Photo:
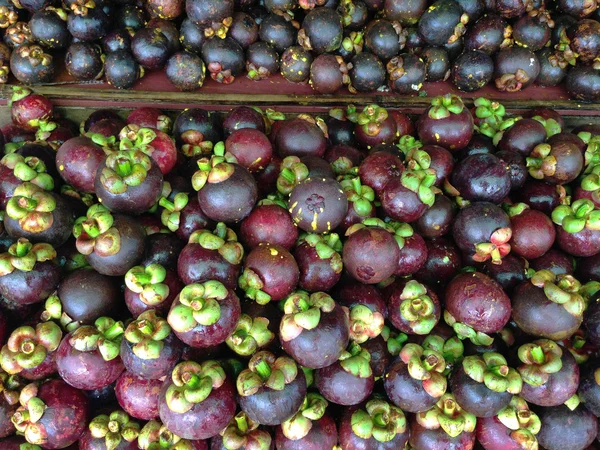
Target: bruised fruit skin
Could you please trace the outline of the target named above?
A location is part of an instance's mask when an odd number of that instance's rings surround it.
[[[233,417],[236,409],[235,388],[223,369],[216,361],[206,361],[201,364],[189,361],[178,364],[173,371],[172,375],[165,380],[160,392],[159,414],[162,422],[174,433],[184,439],[207,439],[216,435],[225,428]],[[195,391],[199,393],[187,400],[184,396],[186,391]]]

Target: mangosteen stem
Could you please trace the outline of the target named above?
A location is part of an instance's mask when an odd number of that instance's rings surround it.
[[[385,413],[376,413],[372,418],[373,423],[377,426],[380,427],[385,427],[388,425],[388,421]]]
[[[31,250],[32,246],[30,242],[26,240],[19,239],[16,244],[16,256],[18,257],[22,257],[26,256],[29,252]]]
[[[140,332],[145,335],[150,335],[154,332],[154,328],[150,322],[146,320],[142,320],[138,322],[137,326]]]
[[[187,386],[192,389],[195,389],[199,387],[201,383],[201,378],[197,375],[189,372],[182,375],[182,379],[186,385]]]
[[[112,340],[123,334],[124,330],[123,325],[121,322],[115,322],[111,327],[107,329],[104,333],[105,338],[109,340]]]
[[[235,422],[236,420],[237,427],[241,433],[245,434],[248,430],[249,428],[247,420],[245,414],[243,415],[239,415],[235,417]]]
[[[30,211],[34,210],[37,207],[38,203],[35,199],[24,197],[22,197],[18,199],[18,204],[20,208]]]
[[[446,399],[446,400],[443,404],[443,411],[445,415],[449,417],[453,417],[455,412],[456,412],[456,404],[454,400],[450,399]]]
[[[34,342],[30,341],[31,340],[27,340],[23,342],[21,346],[21,352],[23,352],[25,354],[30,354],[35,350],[35,346]]]
[[[542,348],[541,347],[536,345],[531,350],[531,356],[533,360],[536,364],[543,364],[546,362],[546,358]]]
[[[255,370],[260,376],[264,381],[268,380],[271,375],[272,371],[270,366],[269,365],[266,361],[262,360],[255,366]]]
[[[124,177],[129,176],[132,172],[132,166],[131,162],[127,159],[119,159],[115,167],[115,170],[119,176]]]

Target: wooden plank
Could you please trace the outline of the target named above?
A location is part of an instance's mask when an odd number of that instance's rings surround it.
[[[600,103],[582,103],[570,100],[563,87],[544,88],[533,86],[521,92],[513,93],[501,93],[492,86],[488,86],[474,93],[460,93],[449,82],[426,83],[423,90],[426,96],[400,96],[388,91],[354,95],[344,88],[334,95],[316,95],[308,85],[290,83],[280,75],[275,75],[267,80],[255,82],[245,77],[239,77],[230,85],[222,85],[209,78],[201,89],[190,93],[177,91],[162,71],[148,73],[132,90],[117,90],[103,82],[76,83],[66,75],[61,75],[56,83],[33,87],[36,91],[49,97],[58,104],[68,106],[102,107],[103,104],[118,107],[131,106],[135,107],[155,105],[174,109],[207,105],[219,108],[243,104],[262,106],[278,106],[295,108],[307,106],[326,109],[331,107],[352,104],[363,105],[369,103],[377,103],[383,106],[401,108],[410,113],[421,113],[430,103],[431,97],[447,93],[462,95],[466,104],[471,105],[474,98],[484,97],[500,101],[511,111],[518,112],[533,108],[550,107],[567,112],[572,115],[600,115]],[[0,91],[0,102],[5,103],[10,96],[11,86],[6,84]]]

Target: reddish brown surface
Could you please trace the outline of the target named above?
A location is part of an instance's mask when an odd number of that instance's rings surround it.
[[[192,93],[180,93],[168,80],[162,70],[145,74],[132,91],[116,91],[106,83],[96,81],[79,85],[65,72],[61,73],[53,85],[40,86],[35,90],[53,98],[53,102],[59,106],[69,106],[90,107],[97,106],[99,100],[109,102],[114,107],[134,107],[155,105],[160,97],[160,107],[164,109],[178,109],[186,107],[198,107],[198,103],[210,105],[210,109],[229,109],[229,105],[250,102],[264,106],[281,105],[276,108],[282,112],[308,110],[317,112],[339,104],[375,102],[382,105],[393,106],[403,106],[403,111],[409,113],[421,113],[432,97],[450,92],[460,95],[467,99],[482,97],[501,100],[511,109],[517,111],[542,106],[554,106],[574,115],[583,113],[593,115],[600,115],[597,105],[569,101],[564,87],[545,88],[533,86],[521,92],[511,93],[500,93],[491,84],[474,93],[461,93],[447,82],[426,83],[424,87],[425,96],[402,97],[387,91],[368,94],[352,95],[344,87],[334,95],[317,95],[308,84],[295,84],[287,81],[279,74],[273,75],[269,79],[255,82],[244,76],[237,77],[234,83],[227,85],[220,84],[209,78],[201,89]],[[3,91],[0,102],[4,103],[9,91]],[[165,95],[154,95],[159,92]]]

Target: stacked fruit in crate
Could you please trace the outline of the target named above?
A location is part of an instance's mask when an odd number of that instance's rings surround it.
[[[250,449],[259,450],[458,449],[514,449],[583,450],[596,440],[600,407],[600,130],[596,125],[568,131],[556,111],[538,110],[525,117],[507,115],[501,104],[478,98],[470,111],[456,96],[439,97],[414,123],[407,115],[372,105],[333,111],[325,118],[302,115],[287,118],[276,111],[237,107],[223,117],[198,109],[183,110],[174,119],[153,108],[136,109],[125,119],[112,110],[95,111],[78,127],[58,115],[46,97],[18,89],[11,107],[13,122],[2,126],[0,276],[0,449]]]
[[[596,0],[438,0],[434,2],[393,0],[153,0],[62,0],[1,0],[0,5],[0,23],[6,44],[0,48],[0,76],[6,83],[10,71],[22,83],[45,83],[53,81],[65,62],[67,70],[76,80],[85,81],[103,78],[118,88],[132,88],[145,71],[165,70],[170,81],[180,90],[195,90],[203,85],[207,73],[217,82],[229,84],[242,75],[260,81],[280,72],[291,83],[310,83],[316,92],[330,94],[345,86],[353,93],[388,89],[402,95],[418,93],[426,81],[450,80],[460,90],[473,92],[491,83],[502,92],[517,92],[535,83],[541,86],[555,86],[564,81],[569,94],[575,99],[593,101],[600,97],[600,26]]]

